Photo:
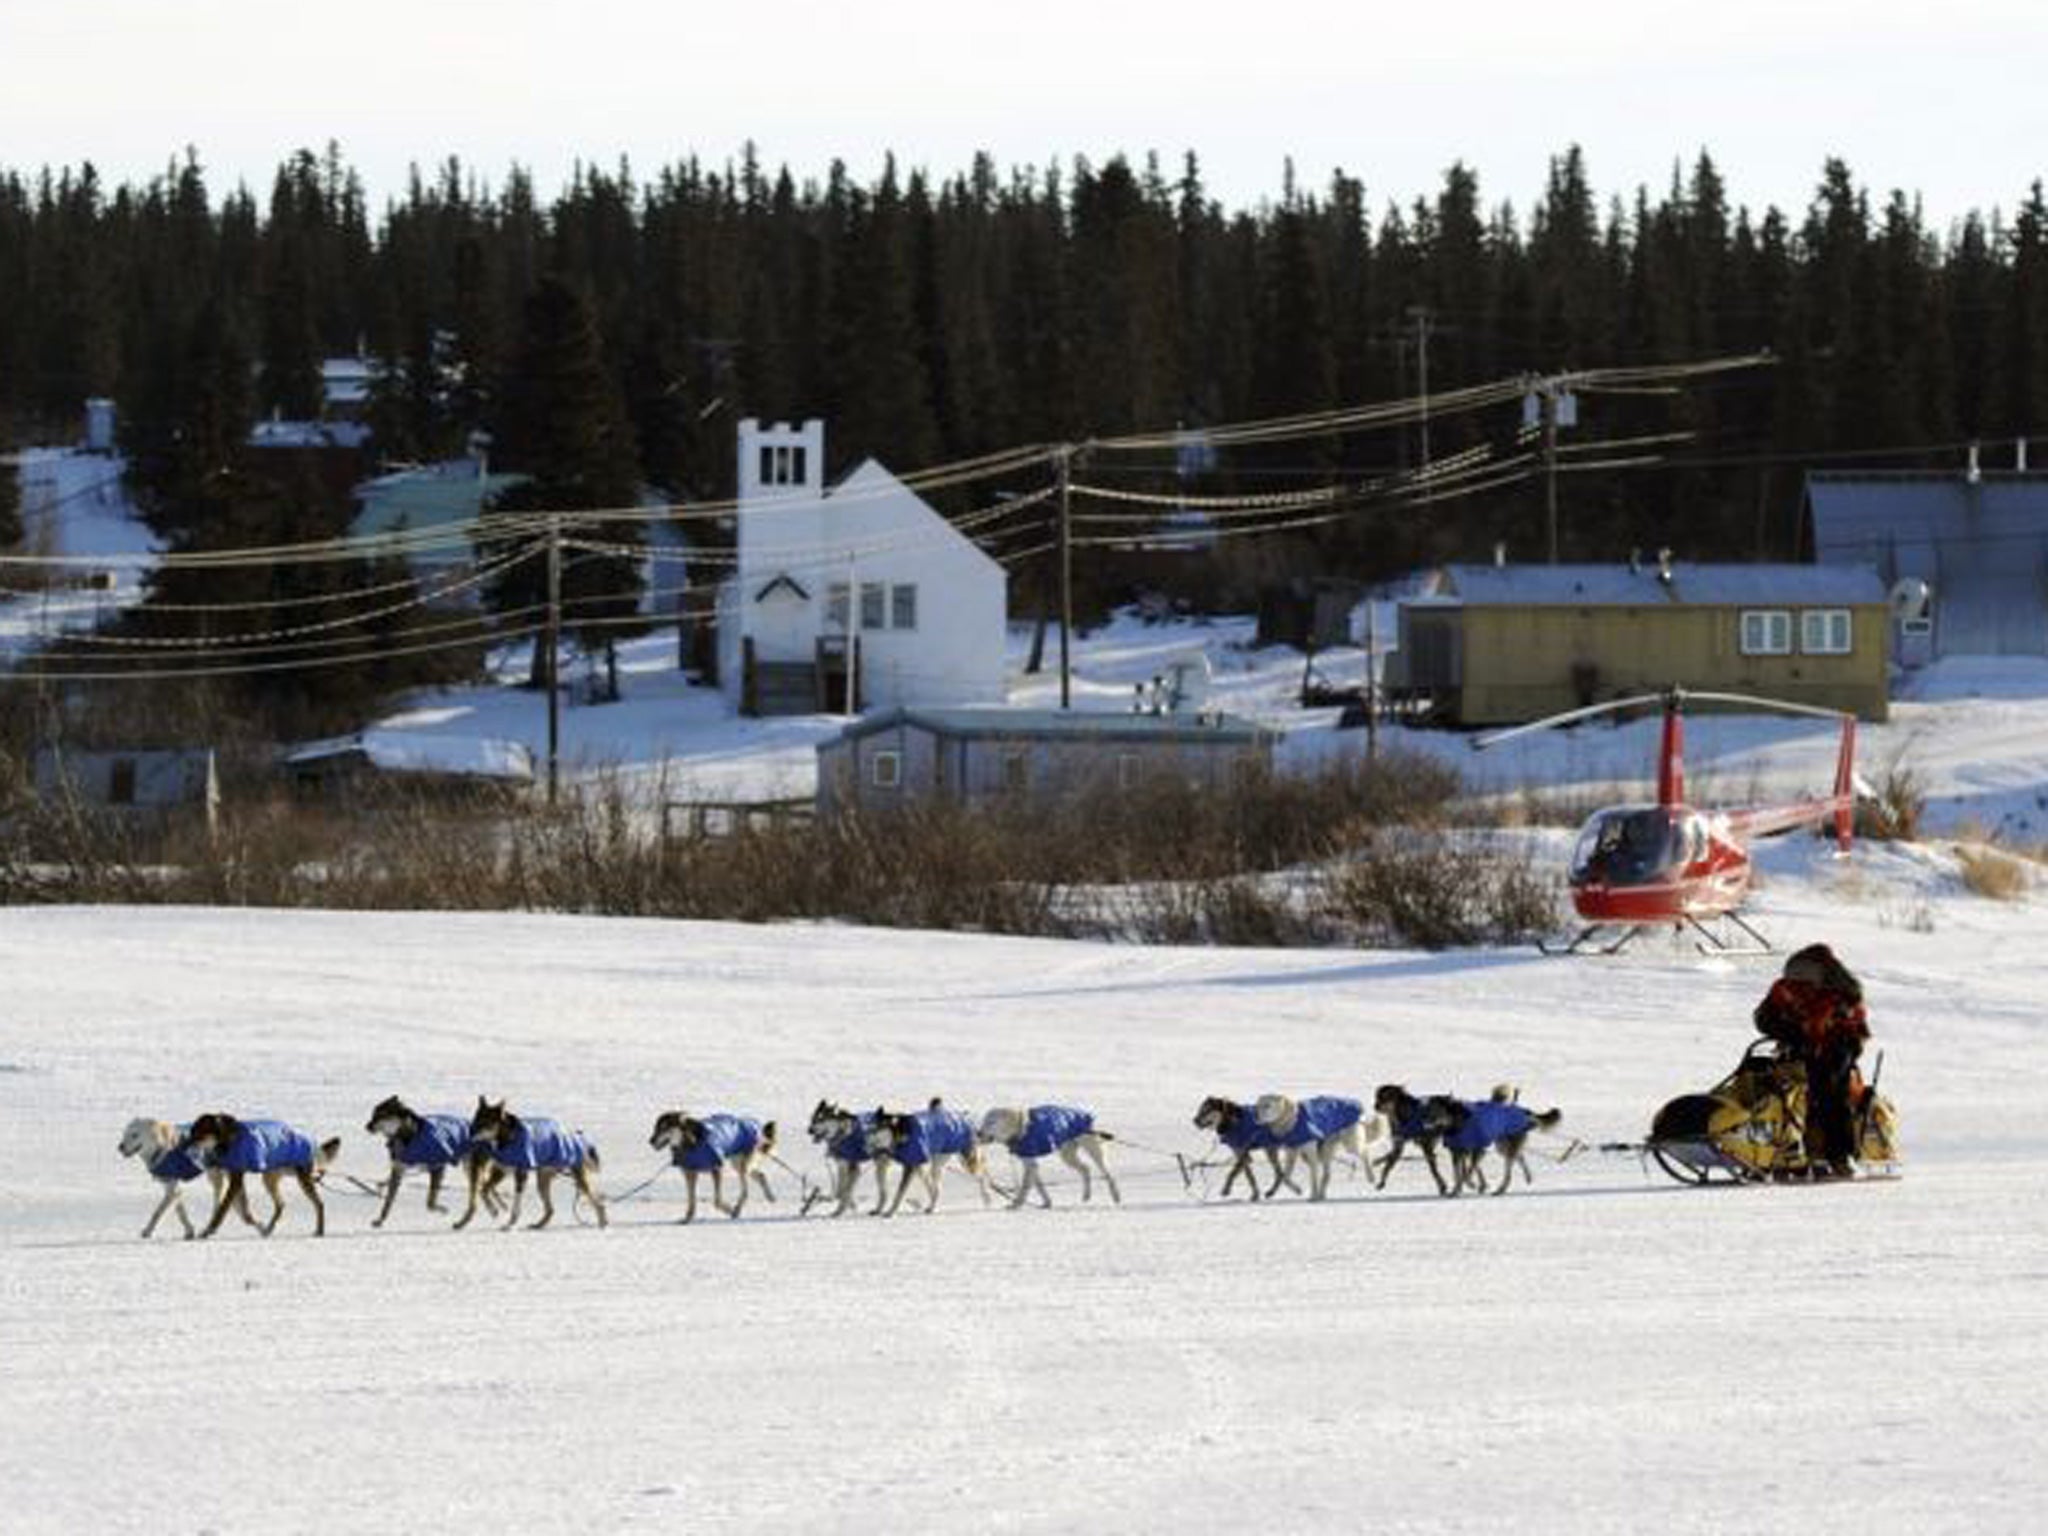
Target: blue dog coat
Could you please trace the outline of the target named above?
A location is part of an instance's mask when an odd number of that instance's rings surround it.
[[[1283,1135],[1275,1133],[1275,1140],[1280,1145],[1297,1147],[1338,1134],[1358,1123],[1364,1112],[1362,1103],[1353,1099],[1334,1096],[1318,1096],[1298,1101],[1296,1119],[1291,1129]]]
[[[149,1172],[159,1180],[190,1181],[200,1176],[206,1169],[200,1155],[188,1146],[186,1139],[191,1131],[189,1125],[179,1127],[178,1140],[149,1162]]]
[[[871,1155],[867,1143],[867,1136],[874,1126],[875,1117],[872,1112],[863,1112],[855,1118],[854,1128],[845,1135],[827,1146],[828,1156],[839,1161],[856,1164],[869,1160]]]
[[[1244,1153],[1276,1147],[1280,1144],[1269,1129],[1260,1123],[1250,1109],[1240,1108],[1239,1112],[1216,1131],[1218,1139],[1235,1152]]]
[[[713,1114],[700,1119],[703,1137],[694,1147],[677,1146],[671,1150],[673,1162],[677,1167],[698,1171],[712,1171],[721,1167],[726,1160],[754,1151],[760,1142],[761,1123],[753,1119],[723,1114]]]
[[[1517,1103],[1502,1103],[1489,1100],[1467,1105],[1468,1117],[1456,1131],[1445,1138],[1444,1145],[1460,1152],[1482,1151],[1503,1139],[1528,1133],[1536,1121],[1532,1112]]]
[[[1077,1138],[1092,1131],[1094,1126],[1092,1114],[1081,1109],[1057,1105],[1040,1105],[1032,1108],[1028,1113],[1022,1134],[1008,1143],[1010,1152],[1020,1157],[1038,1157],[1047,1155]]]
[[[418,1117],[418,1127],[412,1136],[396,1149],[396,1157],[401,1164],[429,1168],[449,1166],[461,1162],[471,1149],[469,1121],[460,1116],[447,1114],[429,1114]]]
[[[896,1143],[889,1154],[900,1164],[907,1167],[920,1166],[934,1157],[950,1154],[966,1154],[974,1146],[974,1127],[966,1116],[943,1107],[918,1112],[908,1117],[911,1123],[910,1134]]]
[[[492,1155],[500,1165],[516,1169],[575,1170],[596,1157],[596,1149],[581,1132],[566,1132],[555,1120],[521,1119],[517,1135],[498,1143]]]
[[[308,1136],[284,1123],[271,1120],[240,1121],[237,1136],[218,1154],[220,1166],[232,1172],[260,1173],[278,1169],[310,1169],[314,1160],[314,1144]]]

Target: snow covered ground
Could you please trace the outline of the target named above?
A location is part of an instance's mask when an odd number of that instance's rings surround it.
[[[0,596],[0,664],[67,630],[90,629],[105,615],[139,600],[156,541],[136,514],[123,485],[124,461],[118,457],[72,449],[32,448],[19,453],[25,552],[40,556],[58,555],[105,563],[97,567],[64,566],[63,575],[76,578],[97,571],[107,584],[97,588],[59,582],[25,596]],[[40,584],[40,570],[0,565],[0,589],[16,590]]]
[[[1944,661],[1909,678],[1886,723],[1859,728],[1859,772],[1874,785],[1896,770],[1912,774],[1927,795],[1927,831],[1992,833],[2022,844],[2048,843],[2048,658],[1964,658]],[[666,633],[621,646],[624,699],[616,704],[572,706],[563,715],[563,759],[578,773],[612,773],[670,799],[771,799],[807,796],[815,789],[815,746],[845,724],[830,714],[755,721],[737,717],[716,690],[691,686],[674,667],[675,636]],[[1127,613],[1075,640],[1075,708],[1116,711],[1130,708],[1134,688],[1184,657],[1205,656],[1213,672],[1211,703],[1282,731],[1279,762],[1301,767],[1366,750],[1363,730],[1337,730],[1338,710],[1300,708],[1303,656],[1292,648],[1254,646],[1255,621],[1240,617],[1146,623]],[[1477,795],[1512,796],[1535,788],[1583,807],[1652,793],[1658,723],[1643,720],[1538,735],[1477,755],[1467,733],[1387,727],[1382,745],[1437,756],[1454,766]],[[1687,721],[1687,782],[1699,804],[1740,804],[1825,791],[1832,778],[1838,735],[1832,725],[1783,717],[1703,715]],[[520,741],[538,754],[545,747],[545,711],[541,697],[512,685],[527,674],[524,648],[501,658],[498,683],[425,693],[377,724],[385,728]],[[1047,644],[1047,671],[1024,675],[1029,628],[1013,629],[1011,704],[1039,708],[1057,704],[1056,635]],[[1316,656],[1317,671],[1335,686],[1363,681],[1364,652],[1336,647]]]
[[[2038,1428],[2048,1404],[2048,1141],[2039,1110],[2048,1064],[2041,906],[1969,898],[1929,855],[1873,847],[1840,864],[1803,839],[1771,850],[1761,917],[1782,943],[1828,938],[1865,977],[1910,1165],[1901,1182],[1780,1190],[1680,1190],[1618,1155],[1536,1156],[1537,1188],[1498,1200],[1438,1200],[1415,1165],[1376,1195],[1341,1174],[1330,1204],[1207,1205],[1188,1196],[1160,1151],[1203,1147],[1187,1118],[1206,1092],[1369,1091],[1383,1079],[1474,1093],[1509,1077],[1588,1143],[1640,1135],[1659,1101],[1716,1079],[1738,1054],[1768,967],[1654,945],[1609,961],[1545,961],[1523,951],[1375,954],[1157,949],[802,926],[751,927],[523,916],[31,908],[0,911],[0,1526],[15,1530],[378,1531],[481,1521],[506,1530],[755,1529],[1252,1530],[2025,1531],[2048,1505]],[[448,1233],[411,1192],[386,1232],[336,1180],[328,1238],[312,1242],[300,1207],[268,1243],[233,1227],[209,1244],[136,1240],[153,1188],[113,1147],[128,1116],[264,1110],[344,1138],[342,1170],[374,1180],[382,1160],[359,1127],[385,1093],[464,1108],[483,1090],[592,1132],[616,1192],[657,1170],[647,1127],[664,1106],[729,1107],[778,1118],[792,1164],[818,1166],[795,1130],[815,1100],[1083,1101],[1122,1137],[1123,1208],[1081,1208],[985,1213],[960,1181],[935,1217],[797,1219],[790,1200],[679,1229],[679,1180],[616,1208],[612,1229]]]

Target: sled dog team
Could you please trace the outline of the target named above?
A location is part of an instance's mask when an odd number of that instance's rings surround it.
[[[1223,1195],[1243,1177],[1252,1199],[1272,1198],[1283,1184],[1315,1201],[1326,1198],[1336,1159],[1345,1154],[1371,1179],[1375,1149],[1383,1146],[1374,1186],[1381,1189],[1410,1144],[1419,1148],[1440,1195],[1487,1191],[1483,1154],[1495,1150],[1502,1162],[1493,1193],[1505,1193],[1518,1165],[1531,1183],[1524,1147],[1530,1133],[1557,1125],[1560,1111],[1531,1112],[1506,1084],[1476,1103],[1441,1094],[1419,1099],[1397,1084],[1379,1088],[1370,1115],[1356,1098],[1268,1094],[1247,1105],[1218,1095],[1203,1099],[1193,1120],[1232,1154]],[[873,1167],[876,1215],[894,1215],[916,1183],[927,1214],[938,1206],[942,1173],[951,1166],[975,1181],[985,1207],[995,1189],[984,1149],[995,1143],[1009,1151],[1021,1172],[1015,1190],[998,1190],[1014,1209],[1035,1192],[1042,1207],[1052,1204],[1039,1165],[1054,1156],[1080,1175],[1085,1202],[1099,1176],[1114,1203],[1122,1197],[1103,1150],[1115,1135],[1097,1128],[1089,1111],[1059,1104],[992,1107],[977,1122],[934,1097],[922,1112],[854,1111],[820,1099],[806,1128],[833,1170],[828,1193],[805,1199],[831,1199],[835,1217],[854,1208],[863,1167]],[[364,1129],[384,1141],[391,1161],[372,1227],[382,1227],[408,1174],[425,1172],[427,1209],[443,1213],[442,1188],[452,1169],[463,1178],[464,1206],[452,1226],[462,1230],[482,1208],[508,1228],[518,1224],[530,1178],[541,1208],[533,1228],[547,1227],[554,1215],[553,1185],[565,1176],[604,1227],[608,1222],[598,1149],[581,1133],[480,1097],[472,1116],[417,1112],[393,1096],[375,1106]],[[282,1184],[289,1175],[314,1209],[315,1235],[324,1235],[325,1211],[319,1185],[339,1153],[339,1137],[319,1141],[281,1122],[209,1112],[182,1126],[146,1119],[131,1120],[118,1144],[121,1155],[138,1158],[162,1194],[141,1235],[150,1238],[166,1211],[175,1212],[187,1238],[213,1236],[231,1213],[267,1237],[283,1215]],[[776,1161],[777,1124],[728,1113],[693,1115],[677,1108],[658,1115],[648,1142],[684,1174],[688,1192],[683,1223],[695,1219],[700,1178],[710,1176],[712,1205],[732,1218],[744,1211],[751,1184],[774,1200],[763,1164]],[[183,1188],[204,1176],[215,1201],[204,1227],[195,1228],[183,1205]],[[259,1177],[273,1207],[262,1223],[249,1210],[246,1181]],[[1272,1177],[1262,1196],[1252,1158],[1262,1152]],[[1440,1148],[1450,1155],[1449,1181],[1437,1163]],[[733,1201],[724,1196],[727,1174],[736,1182]],[[508,1174],[513,1184],[509,1207],[501,1190]],[[1307,1190],[1294,1180],[1305,1169]]]

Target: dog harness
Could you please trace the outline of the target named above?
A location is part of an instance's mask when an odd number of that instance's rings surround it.
[[[753,1119],[724,1114],[713,1114],[699,1119],[702,1134],[696,1145],[688,1147],[679,1144],[672,1149],[672,1159],[676,1167],[697,1171],[715,1171],[728,1160],[753,1152],[761,1141],[761,1123]]]
[[[1079,1137],[1092,1131],[1094,1127],[1092,1113],[1080,1109],[1057,1105],[1040,1105],[1032,1108],[1027,1115],[1023,1131],[1006,1145],[1013,1154],[1020,1157],[1033,1158],[1047,1155]]]
[[[540,1169],[573,1171],[597,1159],[597,1149],[581,1132],[567,1132],[553,1119],[520,1119],[516,1135],[500,1141],[492,1151],[493,1159],[504,1167],[529,1170]]]
[[[1534,1114],[1518,1103],[1504,1103],[1488,1100],[1465,1105],[1467,1117],[1444,1141],[1445,1146],[1455,1151],[1468,1152],[1481,1151],[1504,1139],[1526,1135],[1537,1121]]]
[[[975,1137],[973,1124],[967,1116],[944,1107],[917,1112],[907,1117],[911,1126],[909,1135],[896,1141],[888,1154],[905,1167],[920,1166],[935,1157],[951,1154],[967,1154],[974,1146]]]
[[[402,1165],[421,1167],[446,1167],[463,1161],[471,1149],[469,1122],[461,1116],[448,1114],[418,1115],[418,1125],[411,1137],[395,1148],[395,1157]]]
[[[316,1151],[310,1137],[282,1122],[271,1120],[240,1121],[236,1136],[219,1154],[219,1166],[232,1172],[259,1173],[281,1169],[311,1169]]]
[[[872,1155],[867,1144],[867,1138],[875,1123],[873,1112],[864,1112],[854,1117],[853,1128],[840,1138],[828,1144],[827,1155],[833,1159],[851,1164],[858,1164],[869,1160]]]
[[[177,1140],[148,1161],[149,1172],[158,1180],[187,1182],[197,1178],[205,1171],[204,1155],[197,1152],[187,1144],[190,1125],[178,1127]]]
[[[1358,1100],[1335,1096],[1317,1096],[1298,1101],[1296,1107],[1297,1113],[1292,1127],[1284,1133],[1274,1132],[1274,1138],[1278,1145],[1297,1147],[1341,1133],[1358,1123],[1364,1112],[1362,1103]]]

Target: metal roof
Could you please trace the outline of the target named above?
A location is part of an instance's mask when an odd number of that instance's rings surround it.
[[[1512,606],[1720,606],[1782,604],[1849,606],[1884,603],[1887,591],[1875,568],[1867,565],[1749,564],[1670,563],[1667,583],[1653,561],[1633,567],[1626,563],[1551,565],[1454,565],[1445,568],[1446,593],[1467,605]]]
[[[1186,743],[1224,741],[1251,744],[1273,734],[1249,719],[1209,710],[1160,715],[1083,710],[1017,709],[990,707],[905,707],[866,715],[848,725],[838,736],[820,744],[820,749],[907,724],[953,739],[1079,739]]]
[[[1938,650],[1942,654],[2041,654],[2048,651],[2048,474],[1986,472],[1975,482],[1959,474],[1812,474],[1807,480],[1807,503],[1817,559],[1827,564],[1866,563],[1875,567],[1886,585],[1911,576],[1927,581],[1934,591]]]

